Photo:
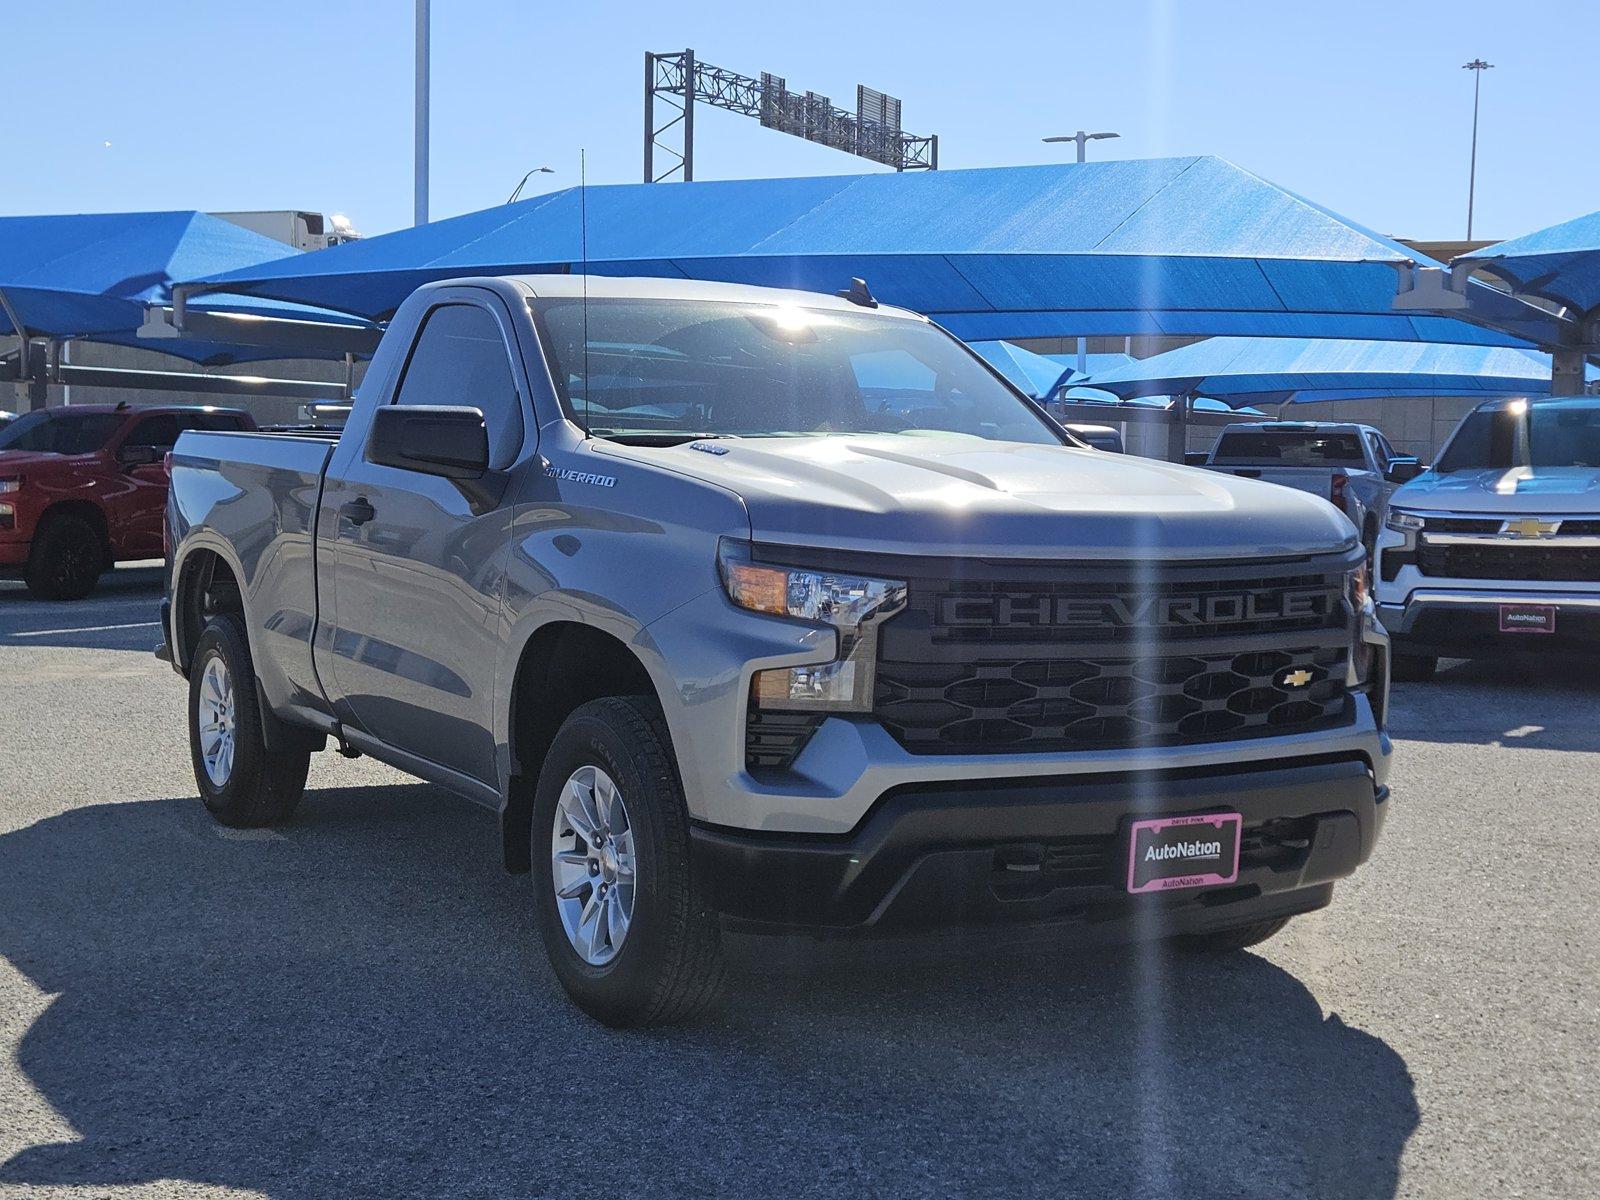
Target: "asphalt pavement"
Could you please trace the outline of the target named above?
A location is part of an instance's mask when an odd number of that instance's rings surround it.
[[[1600,670],[1573,663],[1458,664],[1431,684],[1396,687],[1397,795],[1378,856],[1321,911],[1253,952],[1202,961],[1152,951],[1077,953],[1043,943],[817,944],[802,940],[733,939],[730,989],[710,1017],[666,1032],[606,1032],[565,1003],[531,930],[528,880],[503,874],[491,813],[369,761],[318,755],[298,818],[280,831],[226,831],[196,800],[183,723],[183,683],[154,657],[158,574],[121,569],[87,602],[46,604],[0,588],[0,1197],[468,1197],[727,1196],[1367,1197],[1585,1196],[1600,1193],[1600,871]]]

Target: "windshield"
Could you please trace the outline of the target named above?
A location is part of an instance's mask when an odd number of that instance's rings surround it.
[[[1227,432],[1219,441],[1212,461],[1219,465],[1254,465],[1277,464],[1292,466],[1362,466],[1364,460],[1358,435],[1352,432],[1332,432],[1313,430],[1261,429]]]
[[[1600,467],[1600,400],[1519,403],[1471,413],[1460,424],[1435,466],[1442,473],[1471,469],[1508,469],[1518,467]]]
[[[122,413],[75,413],[56,410],[42,410],[26,414],[0,429],[0,450],[47,452],[69,455],[89,453],[100,448],[126,418]]]
[[[702,436],[751,437],[870,433],[965,435],[984,439],[1059,445],[1063,443],[1033,408],[952,337],[923,321],[786,306],[707,301],[610,299],[589,301],[586,317],[579,299],[533,301],[558,388],[572,418],[600,438],[665,445]]]

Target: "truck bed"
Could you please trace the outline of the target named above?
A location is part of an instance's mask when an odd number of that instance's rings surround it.
[[[318,613],[315,561],[315,520],[325,472],[338,435],[301,432],[214,433],[193,431],[182,434],[172,453],[171,517],[175,546],[195,526],[205,527],[196,544],[226,557],[240,582],[249,627],[263,642],[256,668],[269,692],[318,710],[326,704],[312,664],[312,640]]]

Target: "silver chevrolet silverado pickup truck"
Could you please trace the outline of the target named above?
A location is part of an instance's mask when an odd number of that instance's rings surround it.
[[[579,1006],[612,1025],[681,1019],[714,994],[723,929],[869,932],[1021,921],[1097,938],[1164,937],[1195,948],[1237,949],[1316,907],[1371,854],[1388,806],[1387,639],[1375,619],[1355,529],[1325,501],[1268,485],[1086,449],[937,326],[853,289],[846,298],[718,284],[564,277],[470,279],[423,287],[394,316],[341,435],[185,433],[173,455],[164,654],[188,681],[192,759],[202,800],[220,822],[245,826],[285,821],[300,798],[314,749],[367,754],[498,811],[507,867],[533,873],[535,915],[556,974]]]

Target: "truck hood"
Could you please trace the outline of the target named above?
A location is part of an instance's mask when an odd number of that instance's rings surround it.
[[[1521,467],[1462,470],[1444,474],[1428,471],[1395,491],[1390,500],[1394,507],[1462,513],[1518,514],[1556,513],[1600,513],[1600,469],[1581,467],[1541,468]]]
[[[599,442],[601,452],[670,468],[736,492],[745,502],[755,540],[890,553],[1028,558],[1189,559],[1302,555],[1353,545],[1355,529],[1331,504],[1303,493],[1208,471],[1089,449],[997,442],[959,436],[854,435],[798,438],[733,439],[654,450]]]

